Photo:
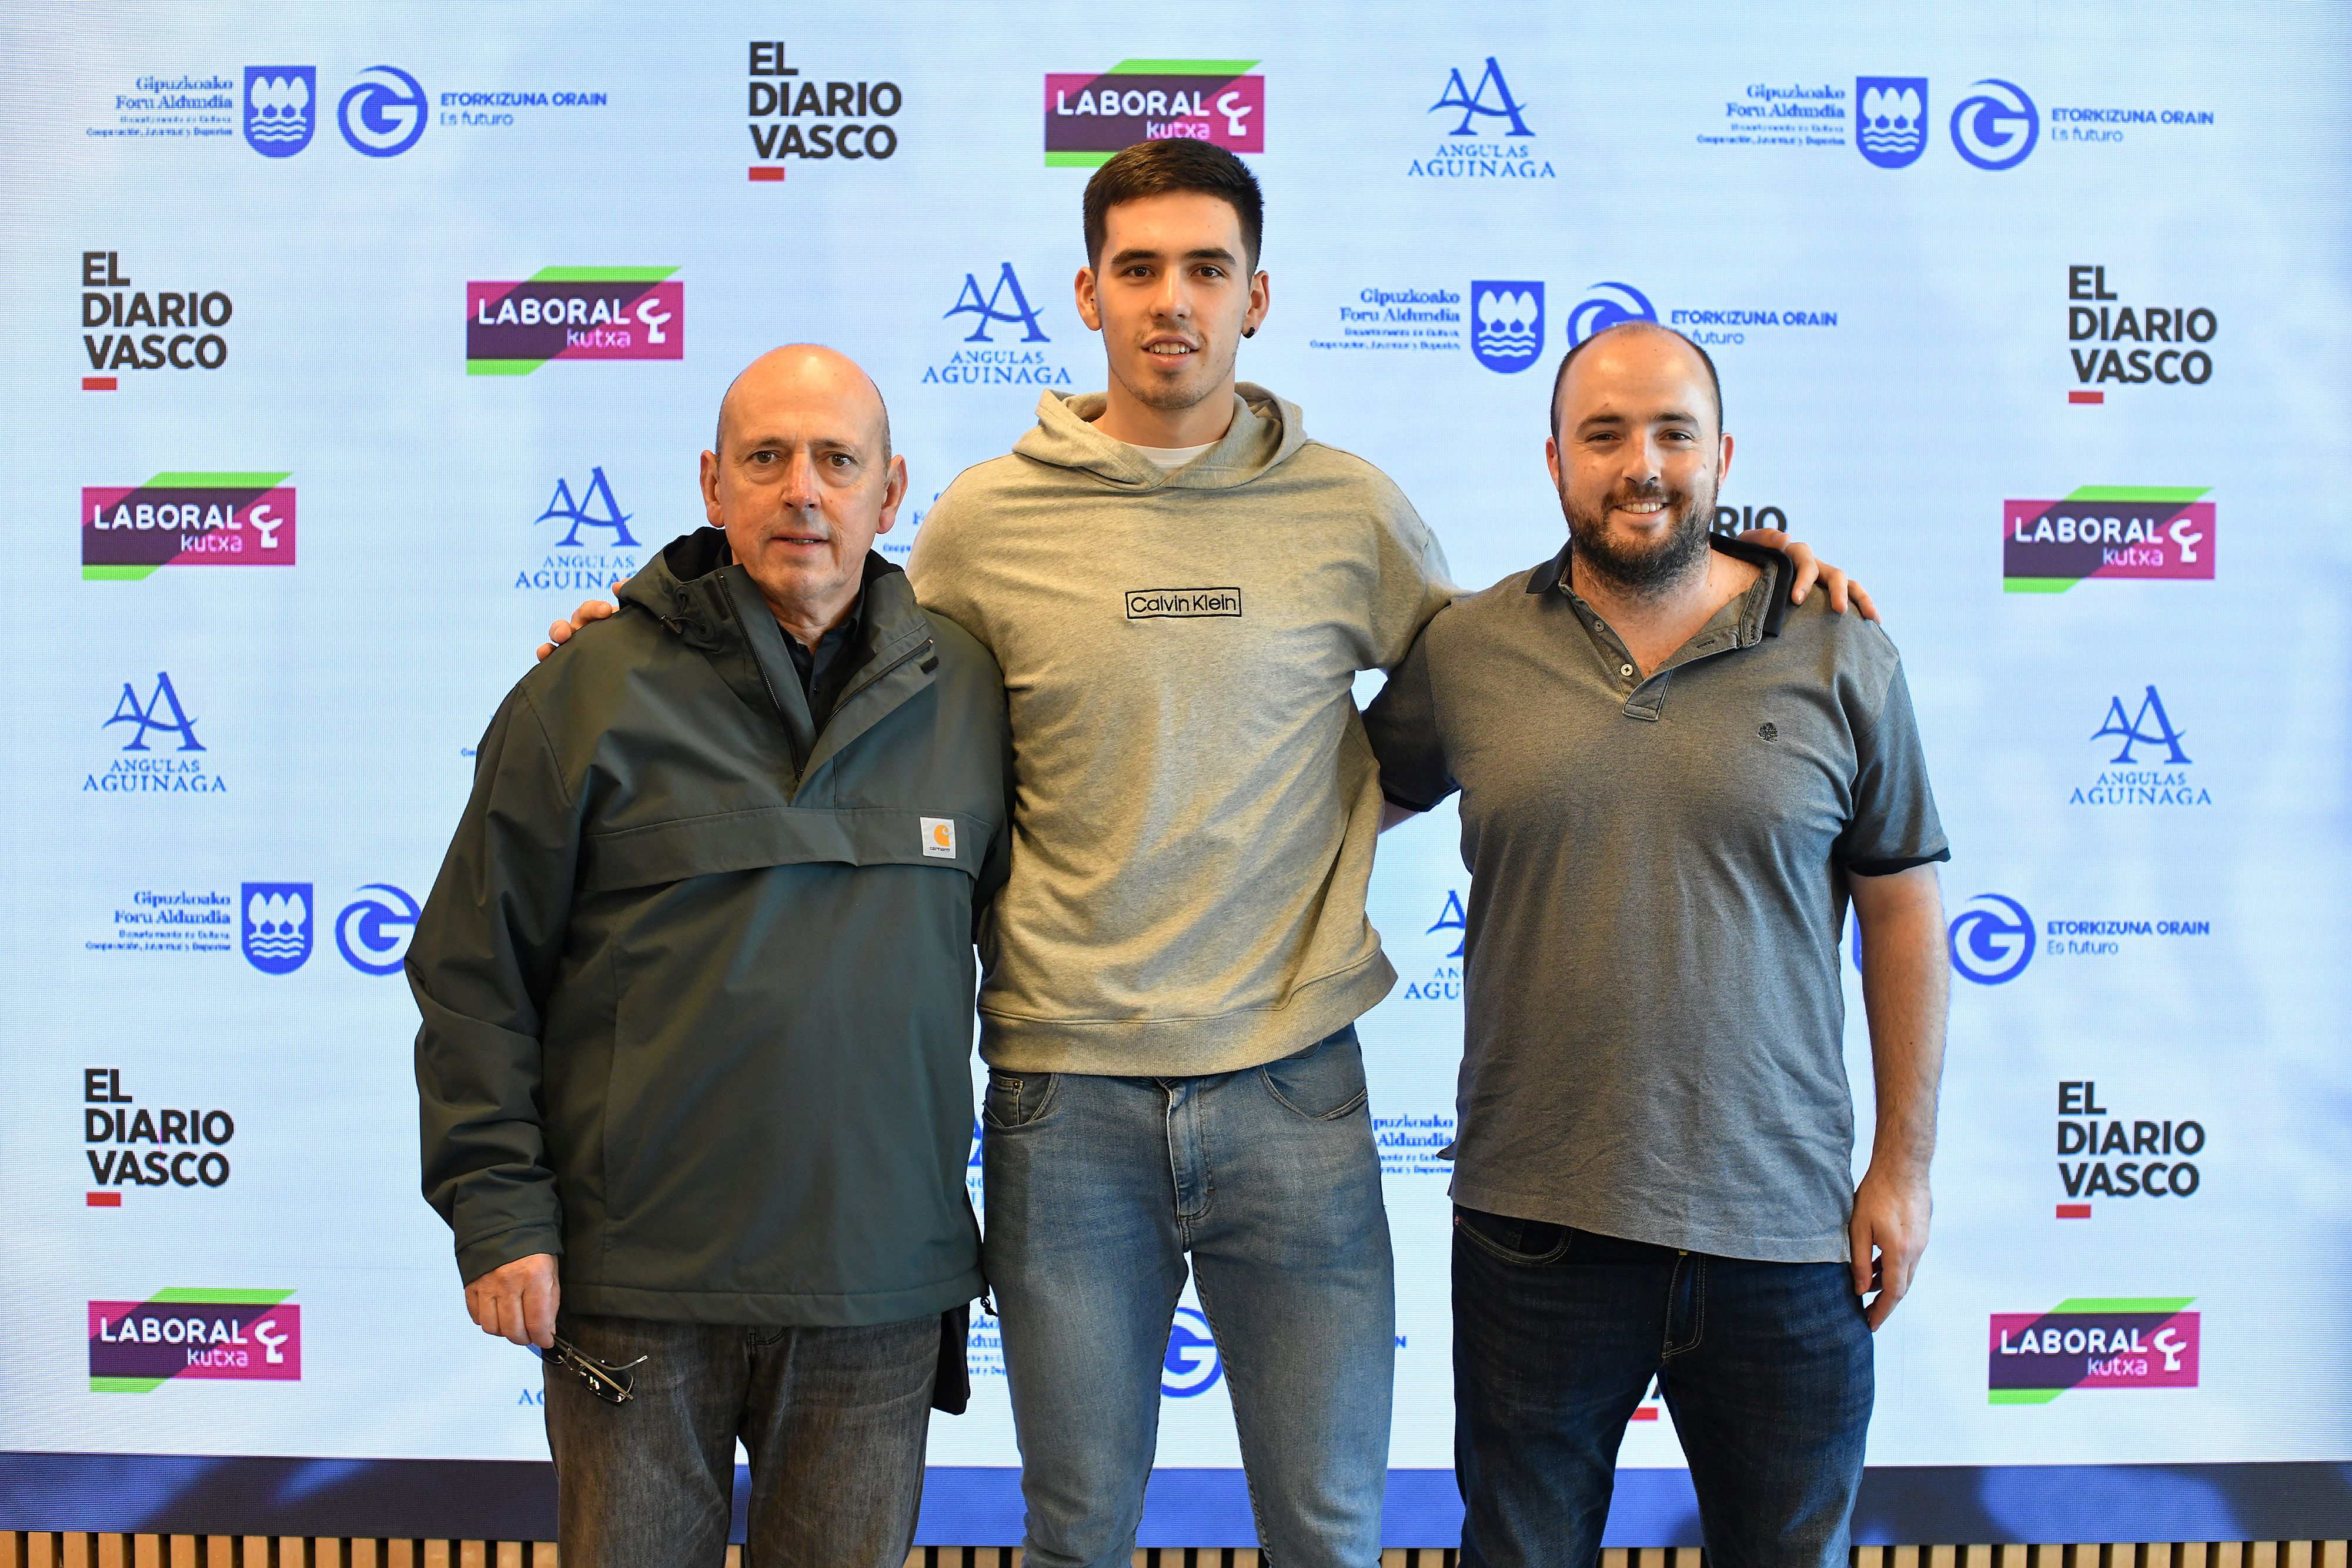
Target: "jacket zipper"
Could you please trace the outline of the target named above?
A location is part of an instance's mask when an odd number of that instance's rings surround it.
[[[761,675],[762,685],[780,718],[782,715],[782,705],[769,678],[764,665],[751,648],[748,634],[745,643],[746,651],[750,655],[756,670]],[[724,574],[727,569],[721,568],[719,574],[721,584],[720,598],[722,604],[726,601],[727,590]]]
[[[871,674],[864,680],[835,700],[832,710],[835,716],[853,699],[888,674],[933,646],[933,639],[926,638],[922,643],[913,648]]]

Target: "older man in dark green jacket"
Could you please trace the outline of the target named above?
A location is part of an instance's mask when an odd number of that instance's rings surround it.
[[[475,789],[406,959],[423,1022],[416,1047],[426,1197],[452,1225],[469,1310],[485,1331],[542,1347],[565,1563],[713,1563],[724,1556],[737,1437],[752,1455],[752,1552],[761,1563],[898,1564],[910,1542],[930,1405],[960,1406],[962,1316],[982,1288],[978,1235],[963,1186],[972,1120],[970,1071],[976,921],[1006,870],[1008,734],[998,666],[960,627],[918,608],[902,572],[869,550],[906,491],[879,394],[856,365],[829,350],[794,346],[759,360],[730,387],[702,480],[711,528],[677,540],[624,589],[621,613],[582,634],[513,688],[480,746]]]

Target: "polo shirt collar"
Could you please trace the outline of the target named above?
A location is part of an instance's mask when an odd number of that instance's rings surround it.
[[[1710,531],[1709,548],[1761,568],[1758,581],[1742,596],[1738,644],[1744,647],[1780,634],[1789,607],[1788,588],[1795,569],[1786,553]],[[1557,592],[1565,599],[1574,597],[1569,585],[1572,544],[1570,540],[1553,559],[1536,568],[1528,578],[1525,591],[1530,595]]]

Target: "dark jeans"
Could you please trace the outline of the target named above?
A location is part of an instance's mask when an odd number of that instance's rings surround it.
[[[1872,1341],[1846,1264],[1761,1262],[1692,1253],[1457,1207],[1453,1251],[1457,1479],[1465,1501],[1463,1568],[1591,1567],[1597,1560],[1613,1484],[1616,1457],[1627,1423],[1655,1375],[1690,1465],[1710,1568],[1843,1568],[1874,1397]]]
[[[648,1356],[634,1372],[633,1400],[618,1406],[600,1401],[571,1373],[545,1364],[545,1421],[558,1473],[560,1552],[566,1568],[631,1568],[723,1563],[730,1531],[736,1439],[750,1452],[751,1480],[746,1563],[761,1568],[902,1568],[914,1531],[940,1334],[939,1316],[869,1327],[760,1328],[565,1314],[557,1331],[584,1353],[615,1364]]]

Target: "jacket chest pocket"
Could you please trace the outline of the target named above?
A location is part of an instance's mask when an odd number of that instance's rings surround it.
[[[978,818],[947,810],[774,808],[688,818],[588,837],[583,857],[579,885],[583,893],[607,893],[683,881],[693,877],[796,864],[834,863],[856,866],[903,864],[954,869],[977,877],[990,827]]]

